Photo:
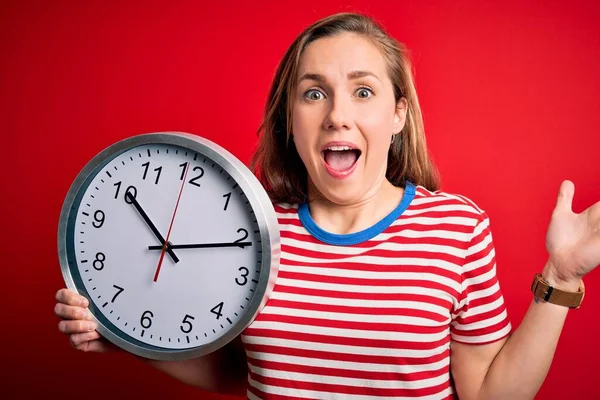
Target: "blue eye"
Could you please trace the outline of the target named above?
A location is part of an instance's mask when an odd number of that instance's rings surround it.
[[[310,91],[305,92],[304,97],[308,99],[308,100],[317,101],[323,99],[324,97],[323,93],[318,90],[314,89],[308,90]]]
[[[364,87],[360,87],[362,88],[357,89],[356,93],[358,98],[365,99],[369,98],[373,95],[373,91],[371,89]]]

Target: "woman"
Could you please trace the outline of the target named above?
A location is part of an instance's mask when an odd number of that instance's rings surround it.
[[[568,309],[581,301],[581,277],[600,263],[600,202],[578,216],[571,211],[573,184],[563,182],[547,235],[548,260],[535,284],[535,299],[518,329],[511,331],[496,274],[493,243],[487,215],[468,198],[439,191],[435,170],[428,157],[419,105],[404,47],[365,16],[346,13],[325,18],[306,29],[287,51],[279,67],[267,103],[260,143],[252,164],[276,206],[282,235],[281,269],[271,299],[240,339],[218,352],[202,358],[180,362],[146,361],[182,381],[207,390],[245,394],[252,399],[290,397],[313,398],[369,398],[388,397],[442,399],[458,396],[462,399],[531,399],[538,390],[548,371]],[[57,294],[56,314],[63,318],[58,329],[69,335],[73,346],[84,351],[105,351],[110,347],[97,333],[86,309],[87,299],[63,288]]]

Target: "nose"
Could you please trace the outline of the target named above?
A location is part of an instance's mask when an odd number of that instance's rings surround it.
[[[352,116],[351,103],[350,99],[346,99],[341,96],[332,96],[333,98],[330,102],[327,114],[323,122],[323,128],[326,130],[336,130],[351,129],[352,121]]]

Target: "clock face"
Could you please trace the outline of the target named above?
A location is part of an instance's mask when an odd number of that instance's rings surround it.
[[[68,267],[78,290],[90,299],[90,308],[97,319],[118,337],[141,348],[183,350],[206,345],[225,335],[240,323],[257,293],[262,271],[262,250],[259,223],[247,195],[233,177],[220,165],[200,152],[172,144],[144,144],[127,149],[105,161],[88,177],[75,198],[67,227],[66,240]]]

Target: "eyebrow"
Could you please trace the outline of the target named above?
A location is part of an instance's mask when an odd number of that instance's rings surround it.
[[[304,80],[312,80],[323,83],[326,82],[326,78],[323,75],[315,73],[305,73],[298,79],[298,84]],[[357,79],[368,76],[372,76],[378,80],[380,79],[373,73],[368,71],[356,70],[358,71],[351,71],[348,75],[348,79],[351,80]]]

